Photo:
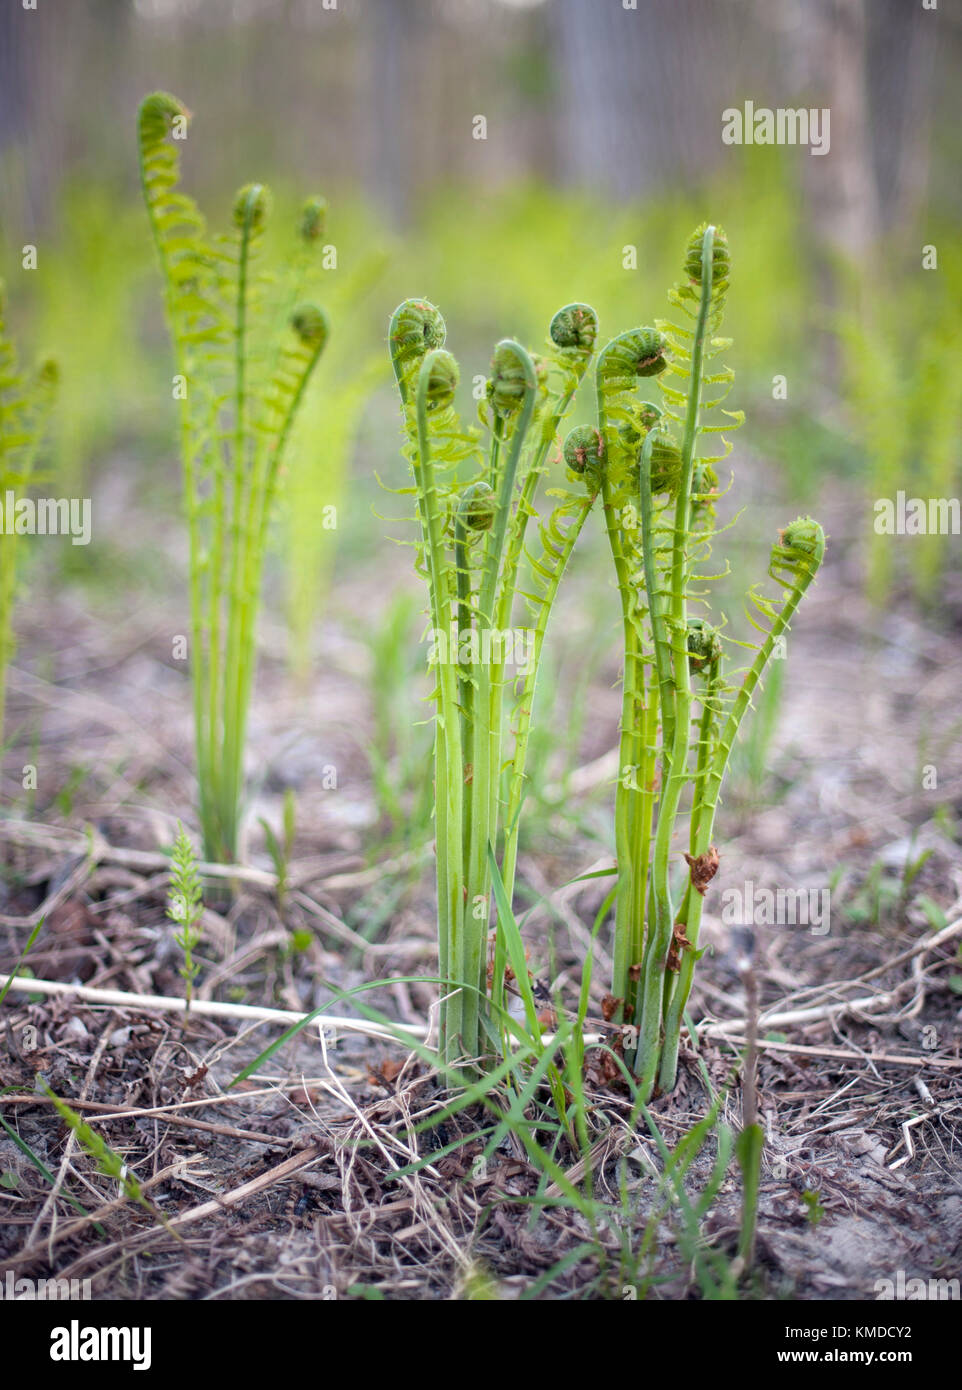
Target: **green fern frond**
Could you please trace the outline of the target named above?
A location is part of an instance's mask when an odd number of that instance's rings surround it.
[[[8,496],[24,492],[30,485],[57,392],[59,373],[56,363],[49,359],[41,362],[31,375],[26,375],[20,370],[16,349],[6,329],[6,297],[4,284],[0,280],[0,505],[6,506]],[[10,518],[5,515],[3,533],[0,537],[0,753],[4,746],[4,723],[7,668],[15,650],[12,623],[17,584],[17,558],[22,537],[17,534]]]
[[[207,858],[231,861],[237,854],[243,787],[243,757],[255,662],[255,627],[269,522],[294,423],[330,333],[323,311],[301,297],[317,255],[326,205],[316,197],[306,205],[288,266],[278,273],[262,264],[264,233],[270,210],[270,193],[263,184],[249,183],[236,194],[230,231],[211,238],[196,203],[179,190],[180,164],[176,145],[186,134],[189,113],[176,97],[159,91],[143,100],[137,121],[143,194],[162,273],[167,315],[180,380],[180,445],[190,546],[192,675],[201,821]]]

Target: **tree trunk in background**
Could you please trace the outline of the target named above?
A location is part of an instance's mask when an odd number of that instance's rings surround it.
[[[903,239],[911,235],[918,226],[927,202],[930,165],[930,144],[934,105],[937,40],[940,22],[937,13],[899,10],[900,19],[908,18],[910,27],[905,56],[899,50],[899,58],[904,70],[904,88],[891,198],[893,228]],[[886,44],[885,55],[891,61],[893,54]]]
[[[23,146],[30,124],[30,94],[35,85],[31,79],[32,62],[36,49],[31,43],[33,36],[26,27],[38,17],[34,14],[26,12],[18,5],[5,4],[0,7],[0,220],[11,225],[11,235],[20,235],[12,231],[13,225],[20,226],[27,217],[28,183],[23,155]]]
[[[368,0],[365,9],[367,28],[364,38],[365,80],[359,84],[363,106],[358,118],[365,123],[369,148],[366,161],[366,181],[372,197],[397,222],[403,221],[408,208],[410,163],[409,158],[411,124],[409,110],[409,54],[414,46],[412,30],[417,24],[419,4],[399,4],[397,0]]]
[[[8,4],[0,7],[0,152],[4,151],[13,140],[20,137],[24,128],[27,84],[24,68],[23,26],[32,18],[19,8]]]
[[[829,154],[807,158],[804,165],[817,237],[829,254],[841,253],[848,261],[862,261],[873,252],[879,233],[879,207],[874,168],[867,66],[867,30],[864,0],[819,0],[806,8],[813,21],[807,31],[809,67],[806,85],[809,104],[831,109],[831,138]]]
[[[811,251],[822,323],[812,327],[818,338],[817,359],[823,384],[831,389],[842,367],[839,340],[832,321],[839,311],[855,308],[850,299],[851,289],[870,281],[869,262],[874,258],[879,229],[878,200],[874,170],[868,93],[866,16],[863,0],[811,0],[802,7],[785,0],[786,23],[783,35],[794,46],[786,64],[794,79],[780,104],[830,110],[830,149],[826,155],[801,154],[803,186],[807,200]],[[845,267],[860,267],[859,279],[853,281]],[[806,22],[793,24],[801,13]]]
[[[587,3],[583,0],[556,0],[552,7],[560,69],[558,130],[561,166],[567,181],[603,189],[622,197],[639,197],[657,187],[677,186],[709,170],[721,153],[721,112],[734,96],[738,80],[732,66],[745,47],[743,28],[747,7],[735,0],[723,6],[704,0],[638,0],[638,8],[625,10],[620,3]]]

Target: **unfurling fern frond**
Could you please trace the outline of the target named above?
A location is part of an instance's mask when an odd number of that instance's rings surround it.
[[[719,576],[697,569],[711,551],[718,483],[715,467],[732,448],[724,436],[743,422],[742,413],[723,409],[734,375],[717,360],[730,344],[720,333],[730,278],[730,253],[724,232],[705,223],[691,235],[683,255],[684,279],[669,292],[674,318],[618,337],[602,351],[598,363],[598,432],[605,442],[602,484],[606,523],[622,604],[625,644],[619,776],[615,797],[615,839],[618,868],[612,991],[626,1027],[624,1054],[637,1073],[641,1098],[674,1085],[681,1025],[695,963],[702,897],[719,864],[711,839],[720,786],[737,729],[773,647],[822,560],[825,540],[816,522],[800,518],[779,534],[768,572],[784,593],[778,598],[750,590],[750,619],[762,635],[751,666],[730,685],[723,676],[728,636],[688,607],[706,604],[706,582]],[[680,904],[674,901],[672,878],[673,837],[684,796],[690,791],[688,885]],[[657,374],[662,407],[636,398],[637,379]],[[592,442],[587,435],[571,440],[569,464],[580,473]],[[722,453],[703,450],[704,436],[722,435]]]
[[[519,675],[524,685],[516,714],[512,755],[506,749],[509,689],[506,666],[518,634],[512,627],[529,520],[538,517],[535,495],[560,423],[590,362],[597,330],[595,311],[583,304],[566,305],[551,321],[547,351],[541,357],[510,338],[497,343],[478,415],[490,445],[484,458],[479,430],[464,428],[454,403],[458,380],[457,362],[445,348],[445,324],[438,310],[427,300],[407,300],[392,315],[388,338],[400,398],[405,438],[403,453],[411,468],[419,519],[418,568],[427,581],[434,648],[435,752],[439,958],[443,979],[451,982],[442,1006],[442,1043],[446,1058],[477,1055],[482,1038],[481,1019],[490,1009],[497,1024],[502,1006],[503,954],[496,951],[492,980],[486,980],[486,942],[491,890],[491,860],[504,836],[502,879],[509,901],[512,893],[531,704],[542,639],[558,585],[596,489],[597,469],[585,459],[587,495],[569,496],[538,529],[539,546],[528,556],[534,592],[527,594],[536,618],[526,665]],[[501,804],[501,774],[509,766],[506,815]]]
[[[195,201],[180,190],[180,162],[177,142],[185,138],[191,115],[176,97],[159,91],[144,99],[138,115],[138,137],[142,191],[164,280],[168,320],[180,367],[186,368],[203,349],[219,349],[229,338],[230,328],[228,313],[218,294],[219,282],[216,253],[207,238],[205,221]]]
[[[325,225],[327,202],[313,197],[304,206],[288,262],[279,275],[261,269],[260,255],[271,204],[269,190],[261,183],[245,184],[235,198],[229,232],[212,238],[195,202],[179,190],[178,140],[185,137],[190,114],[176,97],[159,91],[143,100],[137,121],[143,194],[162,273],[168,322],[177,362],[185,501],[190,541],[192,676],[201,822],[208,859],[233,860],[238,849],[246,725],[255,661],[254,633],[269,520],[295,419],[330,334],[325,313],[306,298]]]

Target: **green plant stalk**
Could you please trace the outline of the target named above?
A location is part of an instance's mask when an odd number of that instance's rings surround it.
[[[566,529],[562,549],[556,553],[555,562],[538,616],[533,639],[533,651],[523,684],[516,725],[505,821],[505,841],[502,865],[502,876],[508,901],[512,901],[517,865],[520,819],[525,789],[525,769],[537,679],[545,635],[552,608],[570,558],[595,499],[593,494],[579,501],[577,514]]]
[[[247,522],[244,529],[245,549],[242,568],[243,580],[240,596],[240,612],[237,667],[238,685],[234,700],[237,740],[234,756],[235,782],[239,796],[243,775],[243,759],[251,695],[256,667],[256,621],[259,610],[261,583],[266,553],[269,520],[276,492],[277,481],[295,423],[314,371],[324,351],[325,343],[321,342],[311,351],[300,356],[302,367],[297,385],[279,429],[265,476],[255,476],[249,490]]]
[[[465,521],[465,511],[467,504],[463,503],[455,519],[454,544],[458,608],[458,631],[460,635],[462,622],[471,623],[471,578],[469,566],[469,536]],[[461,668],[459,660],[459,693],[462,747],[469,747],[473,715],[473,683],[469,674]],[[470,823],[465,826],[467,842],[470,837]],[[466,807],[466,812],[470,813],[470,801]]]
[[[675,508],[669,600],[674,699],[673,732],[670,760],[666,759],[667,784],[663,787],[653,854],[652,876],[655,917],[649,935],[639,986],[635,1016],[639,1026],[639,1041],[635,1061],[640,1093],[647,1104],[653,1090],[659,1062],[664,968],[673,931],[673,912],[670,884],[671,841],[681,797],[686,781],[691,710],[691,688],[687,641],[687,621],[688,545],[694,453],[698,434],[704,355],[712,293],[714,228],[707,227],[703,238],[700,304],[691,346],[690,377],[681,456],[681,474]]]
[[[669,657],[671,648],[662,605],[662,595],[657,576],[654,512],[650,473],[651,455],[655,437],[654,431],[649,431],[642,445],[639,472],[639,497],[642,528],[643,563],[655,662],[663,724],[663,744],[667,755],[673,744],[675,689]]]
[[[638,789],[639,813],[636,819],[636,832],[632,844],[633,861],[635,865],[633,889],[633,917],[631,947],[632,963],[643,961],[646,922],[651,919],[652,889],[650,871],[650,861],[657,796],[655,785],[657,766],[657,743],[660,708],[659,690],[652,681],[648,688],[648,696],[643,714],[642,740],[641,784]],[[630,993],[622,997],[630,998]]]
[[[487,855],[489,845],[496,846],[498,798],[501,769],[500,716],[494,705],[502,700],[502,684],[492,678],[491,665],[483,659],[484,633],[494,629],[499,568],[503,554],[520,457],[534,412],[537,386],[535,367],[527,351],[518,343],[507,339],[500,345],[516,356],[524,371],[524,395],[497,482],[495,514],[484,556],[477,607],[480,654],[472,733],[471,818],[470,848],[465,919],[465,981],[481,992],[469,994],[465,1002],[466,1049],[478,1036],[479,998],[484,996],[485,952],[491,891]],[[475,907],[483,905],[480,918],[475,916]]]
[[[233,471],[230,510],[231,559],[228,597],[229,615],[222,698],[225,788],[224,807],[230,818],[224,828],[224,848],[233,858],[237,847],[238,819],[243,773],[243,739],[241,703],[244,680],[243,663],[251,657],[241,647],[241,634],[246,597],[244,590],[245,511],[244,500],[248,486],[247,465],[247,430],[248,398],[246,386],[248,285],[257,200],[264,195],[262,185],[251,185],[245,197],[239,243],[238,279],[235,310]]]
[[[528,521],[534,513],[534,499],[548,453],[557,431],[570,406],[583,375],[583,370],[560,397],[554,411],[544,424],[541,441],[525,477],[517,507],[512,518],[501,581],[498,606],[498,626],[503,629],[510,626],[512,601],[517,587],[517,579]]]
[[[498,781],[500,766],[500,715],[502,700],[502,668],[494,665],[492,644],[488,661],[484,661],[483,644],[485,621],[481,606],[485,596],[485,580],[493,574],[490,601],[494,610],[497,604],[497,583],[511,512],[514,478],[506,490],[507,470],[512,467],[513,446],[506,460],[502,461],[505,440],[503,419],[495,412],[493,421],[488,476],[489,483],[497,499],[496,521],[503,518],[504,526],[499,542],[494,527],[486,539],[477,602],[477,630],[480,662],[472,696],[472,714],[469,737],[465,747],[471,749],[472,760],[478,760],[480,748],[484,754],[480,763],[472,761],[469,792],[465,804],[465,876],[469,891],[469,913],[477,906],[483,913],[481,931],[485,938],[489,921],[490,884],[486,876],[488,844],[496,851],[498,828]],[[486,820],[479,822],[475,817],[486,793],[487,797]],[[523,439],[514,458],[515,477]],[[481,968],[484,969],[484,945],[481,941]],[[489,625],[493,633],[496,619],[492,615]],[[477,877],[480,862],[482,878]],[[481,780],[476,780],[479,766]]]
[[[759,1124],[755,1123],[743,1127],[736,1140],[735,1151],[742,1174],[743,1191],[742,1200],[742,1216],[738,1244],[738,1254],[747,1270],[751,1268],[754,1258],[762,1154],[764,1145],[764,1132]]]
[[[710,849],[720,790],[740,724],[779,637],[785,633],[802,597],[815,576],[821,562],[821,555],[816,555],[811,566],[799,566],[795,581],[787,590],[783,601],[740,687],[714,749],[704,780],[702,794],[695,812],[697,832],[691,851],[695,859]],[[685,950],[665,1021],[665,1038],[659,1080],[662,1091],[669,1091],[675,1083],[681,1025],[692,984],[704,896],[689,889],[685,934],[691,946]]]
[[[441,974],[456,987],[445,998],[441,1013],[442,1051],[449,1063],[463,1050],[473,1057],[477,1050],[477,1002],[470,1011],[461,983],[474,984],[474,973],[469,974],[465,939],[470,908],[462,867],[462,757],[456,662],[441,659],[438,664],[438,703],[436,749],[436,802],[440,817],[437,829],[439,924],[441,931]],[[423,539],[428,560],[434,624],[439,634],[451,633],[451,602],[448,588],[443,529],[432,460],[427,413],[427,390],[432,368],[440,353],[433,351],[424,356],[418,378],[416,405],[417,434],[416,475]],[[473,1034],[468,1030],[473,1017]]]
[[[199,500],[192,434],[191,400],[189,392],[179,398],[179,418],[180,451],[184,473],[184,496],[188,525],[191,628],[191,657],[195,747],[199,793],[199,808],[205,844],[210,852],[216,842],[211,791],[211,758],[205,723],[205,688],[203,678],[204,611],[200,567],[201,541],[199,523]],[[162,277],[166,316],[173,329],[179,323],[179,310],[161,225],[159,204],[154,195],[155,185],[163,188],[168,195],[177,182],[173,154],[162,144],[150,162],[146,156],[146,128],[150,117],[146,101],[139,112],[138,133],[140,150],[139,173],[145,207],[158,261],[165,272]],[[177,374],[189,381],[189,358],[181,333],[172,331]],[[170,98],[186,122],[190,117],[175,99]]]
[[[51,361],[43,365],[32,382],[27,384],[17,369],[15,348],[5,336],[4,311],[4,287],[0,281],[0,490],[9,486],[25,488],[29,485],[52,407],[57,381],[57,368]],[[14,530],[3,537],[0,546],[0,753],[4,750],[7,671],[15,646],[13,631],[13,611],[16,595],[16,576],[20,537]],[[8,464],[7,454],[13,456]]]
[[[646,923],[653,920],[653,885],[650,864],[656,798],[654,784],[657,762],[657,740],[659,711],[663,722],[663,748],[670,746],[674,724],[674,687],[667,658],[669,647],[657,578],[653,499],[651,490],[650,463],[655,434],[650,430],[642,445],[639,469],[639,507],[642,529],[642,557],[655,661],[655,668],[641,712],[641,746],[635,750],[642,784],[634,792],[640,798],[633,819],[631,835],[631,908],[623,944],[620,940],[613,992],[628,1002],[632,993],[628,967],[643,963],[646,944]],[[631,684],[645,693],[642,651],[636,629],[635,638],[626,655],[626,671],[630,660],[636,673]],[[667,756],[663,773],[667,777]]]
[[[637,924],[633,924],[632,914],[635,895],[633,888],[633,792],[630,782],[636,761],[635,701],[637,631],[631,607],[630,575],[620,536],[616,497],[609,468],[603,469],[602,498],[605,526],[614,565],[621,604],[625,655],[619,745],[619,762],[615,796],[615,847],[618,870],[618,890],[615,902],[613,993],[628,1002],[633,943],[637,939]],[[606,402],[602,379],[602,354],[596,364],[596,389],[599,433],[607,443],[608,437]]]
[[[446,987],[456,990],[458,1014],[441,1013],[448,1057],[480,1057],[483,1044],[502,1042],[499,984],[487,987],[485,965],[494,885],[498,916],[494,947],[495,977],[499,980],[509,959],[528,1009],[530,989],[520,941],[504,925],[505,891],[497,856],[501,820],[506,649],[524,537],[547,450],[591,354],[596,318],[588,306],[570,305],[556,315],[549,332],[567,377],[552,414],[542,416],[540,437],[525,455],[541,387],[532,357],[512,339],[498,343],[489,393],[494,410],[487,467],[466,492],[424,467],[437,437],[436,466],[455,467],[475,451],[474,438],[460,431],[452,404],[458,364],[440,349],[446,330],[437,309],[423,301],[407,300],[391,320],[392,361],[405,416],[421,532],[421,572],[426,572],[434,630],[459,643],[457,654],[449,652],[436,682],[435,769],[438,882],[439,950]],[[575,538],[553,531],[563,507],[555,509],[543,537],[547,557],[531,560],[548,593],[525,595],[538,610],[542,638],[557,584],[559,556],[565,562]],[[520,797],[527,740],[522,730],[516,797]],[[452,622],[452,609],[459,619],[468,618],[471,646],[464,650],[460,621]],[[416,361],[419,365],[417,413],[409,401]],[[436,433],[429,412],[439,407],[443,413]],[[549,1081],[560,1090],[560,1074],[555,1066]],[[524,674],[530,679],[538,669],[535,659]],[[511,878],[517,862],[511,849]]]
[[[194,201],[179,191],[178,124],[189,116],[176,97],[160,92],[145,98],[138,117],[141,186],[162,276],[166,312],[178,371],[187,388],[180,394],[180,446],[190,546],[191,670],[201,823],[207,857],[228,862],[236,858],[240,822],[247,715],[253,676],[253,634],[264,556],[263,532],[274,491],[264,483],[274,477],[284,445],[284,415],[296,412],[299,381],[281,366],[264,380],[261,363],[307,362],[308,374],[327,338],[326,321],[320,310],[307,303],[291,318],[296,337],[313,351],[292,354],[271,334],[263,356],[251,357],[256,303],[251,272],[253,251],[268,209],[264,186],[249,184],[234,203],[235,234],[229,251],[207,237],[204,221]],[[221,423],[221,413],[232,406],[232,421]],[[313,232],[301,232],[305,241],[315,239]]]
[[[524,796],[525,773],[533,703],[545,632],[561,581],[575,544],[594,501],[593,495],[581,509],[566,533],[561,552],[555,554],[556,568],[550,572],[549,586],[541,601],[534,637],[534,651],[523,687],[510,772],[506,814],[502,876],[509,903],[513,903],[519,841],[520,814]],[[543,423],[541,441],[528,469],[511,523],[498,598],[497,627],[503,632],[511,626],[512,602],[517,590],[518,574],[528,521],[535,514],[534,499],[548,452],[583,376],[583,369],[560,396],[553,412]],[[500,700],[495,707],[496,737],[499,748],[501,743],[502,706]],[[503,687],[504,669],[502,662],[497,670],[497,684]]]
[[[701,825],[705,813],[704,796],[706,783],[716,745],[715,741],[719,716],[719,698],[722,686],[721,661],[720,655],[706,673],[707,685],[702,701],[693,789],[693,801],[689,829],[689,855],[693,860],[698,856],[701,839]],[[676,989],[677,973],[666,969],[663,993],[663,1012],[666,1039],[663,1045],[663,1054],[671,1049],[670,1038],[673,1018],[672,1001]],[[684,926],[690,921],[692,895],[699,896],[694,889],[689,875],[678,916],[678,922]],[[689,946],[692,956],[692,969],[698,958],[695,944]],[[685,1001],[682,1001],[682,1015]]]
[[[565,506],[554,509],[547,527],[541,526],[543,556],[530,559],[544,589],[540,595],[526,595],[537,607],[533,648],[516,708],[517,720],[513,732],[512,754],[507,769],[503,851],[501,873],[508,904],[513,903],[520,835],[520,818],[525,792],[525,774],[535,693],[547,624],[570,557],[595,495],[576,502],[576,516],[566,530],[554,526]],[[582,380],[591,354],[590,350],[563,364],[567,384],[554,401],[553,409],[541,419],[541,436],[529,464],[511,521],[496,604],[497,629],[503,634],[511,625],[525,535],[530,517],[538,515],[533,504],[550,446]],[[501,750],[503,738],[505,662],[495,665],[491,693],[492,744],[499,750],[497,774],[492,781],[492,824],[497,831],[501,789]],[[500,931],[496,939],[491,995],[496,1007],[502,1005],[505,961]]]
[[[444,736],[443,715],[440,706],[436,712],[434,749],[435,825],[439,968],[442,985],[442,999],[439,1024],[441,1055],[448,1060],[456,1050],[454,1042],[460,1031],[461,1019],[457,993],[448,999],[453,980],[462,978],[452,951],[452,940],[458,933],[456,921],[463,909],[463,900],[453,903],[449,885],[451,839],[448,814],[453,792],[458,792],[456,823],[461,813],[460,789],[451,787],[453,773],[449,768],[448,743]],[[436,632],[442,632],[440,575],[443,571],[443,555],[437,527],[433,525],[425,485],[424,455],[430,461],[425,410],[423,421],[421,412],[417,413],[413,434],[416,461],[412,465],[415,476],[418,513],[423,546],[428,556],[427,579],[432,622]],[[410,393],[398,346],[399,316],[406,305],[401,305],[392,318],[389,330],[389,340],[392,345],[391,361],[409,436],[413,433],[409,425]],[[458,861],[462,862],[462,839],[460,835],[454,842]],[[439,671],[436,699],[441,700],[441,676]],[[431,497],[436,505],[436,495],[432,487]]]
[[[645,761],[644,743],[650,703],[657,698],[657,689],[648,686],[641,637],[632,607],[637,601],[629,591],[624,618],[625,646],[618,780],[616,792],[616,823],[620,801],[622,816],[622,830],[626,859],[618,849],[619,871],[625,863],[623,888],[620,876],[616,912],[614,975],[619,984],[616,996],[628,1002],[631,996],[631,968],[641,961],[645,930],[645,887],[648,857],[639,857],[650,834],[650,821],[646,824],[645,813],[652,803],[638,783]]]

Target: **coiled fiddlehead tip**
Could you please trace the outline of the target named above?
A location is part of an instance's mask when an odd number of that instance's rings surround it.
[[[708,677],[721,658],[723,649],[716,629],[709,623],[701,619],[690,619],[687,626],[687,645],[689,668],[692,673],[703,673]]]
[[[703,508],[712,508],[714,504],[714,499],[718,486],[718,475],[711,464],[700,459],[695,464],[693,469],[691,490],[693,510],[697,511]]]
[[[459,509],[459,514],[466,528],[475,531],[481,532],[490,530],[493,524],[496,508],[495,494],[489,484],[482,480],[467,487],[463,493]]]
[[[248,183],[240,188],[235,197],[232,214],[234,225],[240,229],[246,229],[251,232],[258,232],[264,227],[270,208],[270,197],[268,189],[260,183]]]
[[[291,316],[291,326],[303,345],[313,348],[323,348],[329,336],[329,322],[323,310],[313,304],[307,303],[298,307]]]
[[[663,410],[657,405],[650,402],[640,402],[633,413],[641,431],[650,431],[663,416]]]
[[[523,354],[518,345],[511,340],[503,340],[496,346],[491,365],[491,373],[486,385],[487,398],[499,416],[509,417],[517,412],[523,404],[526,392],[537,387],[537,375],[531,376],[533,364],[528,354]]]
[[[799,517],[778,532],[778,540],[772,550],[772,569],[806,570],[813,572],[821,564],[825,550],[825,536],[822,526],[810,517]]]
[[[567,435],[563,447],[563,453],[566,464],[575,473],[589,482],[599,479],[604,466],[606,455],[605,441],[601,432],[589,425],[575,426]]]
[[[165,139],[175,118],[180,117],[189,123],[192,115],[179,99],[169,93],[158,91],[146,96],[141,103],[138,114],[138,123],[141,140],[148,144],[157,143]]]
[[[653,496],[663,493],[676,494],[680,483],[682,471],[682,456],[680,446],[666,431],[659,429],[652,433],[648,462],[651,492]]]
[[[549,329],[549,335],[552,342],[556,347],[588,356],[593,351],[598,331],[598,320],[596,312],[588,304],[574,303],[565,306],[557,311],[553,317]]]
[[[648,402],[636,402],[629,407],[628,417],[622,421],[618,428],[619,439],[625,448],[631,450],[637,447],[662,417],[662,411],[658,406]]]
[[[422,370],[427,369],[427,379],[425,391],[428,408],[434,410],[440,410],[452,404],[459,380],[459,369],[457,361],[451,353],[443,350],[432,350],[430,362],[425,362]]]
[[[312,243],[318,240],[324,235],[329,207],[328,201],[320,196],[314,196],[306,200],[302,209],[299,227],[299,234],[302,240],[308,243]]]
[[[692,234],[687,243],[685,261],[685,276],[698,285],[702,283],[704,252],[704,240],[710,224],[704,222]],[[721,227],[714,225],[712,247],[712,281],[713,287],[729,279],[730,261],[727,236]]]
[[[419,360],[428,352],[442,347],[446,337],[446,324],[440,312],[430,301],[409,299],[398,306],[391,318],[390,335],[391,355],[397,367],[402,367],[414,360]]]
[[[619,391],[630,389],[636,377],[649,377],[657,375],[666,370],[668,359],[668,340],[664,334],[652,327],[642,327],[621,335],[610,342],[604,349],[599,362],[599,381],[603,389]]]

